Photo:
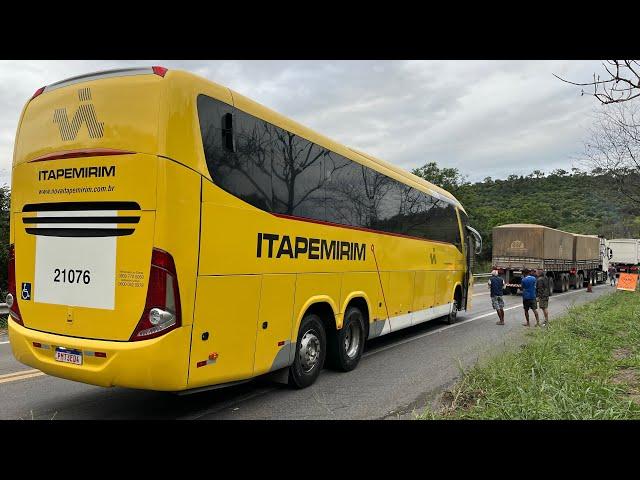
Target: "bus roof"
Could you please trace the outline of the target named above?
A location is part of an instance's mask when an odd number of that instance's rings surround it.
[[[449,192],[397,166],[356,149],[347,147],[296,122],[228,88],[198,75],[182,70],[168,70],[162,67],[149,67],[116,69],[90,73],[66,79],[46,86],[38,90],[33,97],[64,87],[79,83],[123,76],[156,75],[164,78],[170,91],[175,87],[178,91],[185,87],[185,82],[194,84],[188,89],[195,91],[200,91],[215,95],[223,90],[229,95],[234,106],[243,111],[291,132],[361,164],[363,164],[399,181],[456,206],[466,214],[466,212],[458,200]],[[184,101],[184,96],[178,95],[173,98]],[[223,102],[228,100],[220,98]]]

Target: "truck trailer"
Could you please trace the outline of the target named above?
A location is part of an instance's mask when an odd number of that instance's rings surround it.
[[[615,267],[618,274],[621,273],[638,273],[640,262],[640,239],[613,239],[608,241],[608,245],[610,249],[610,256],[609,263]]]
[[[492,264],[505,281],[506,292],[514,294],[521,288],[522,270],[527,269],[543,270],[552,280],[554,292],[564,292],[572,288],[580,289],[589,284],[593,285],[606,281],[606,274],[603,270],[602,241],[598,236],[573,234],[541,225],[527,224],[509,224],[493,228],[493,239]]]

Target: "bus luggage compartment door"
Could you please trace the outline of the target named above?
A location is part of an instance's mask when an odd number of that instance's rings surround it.
[[[199,276],[197,285],[195,315],[193,324],[188,386],[193,388],[249,378],[253,375],[257,323],[261,285],[261,275],[227,275],[223,276]]]

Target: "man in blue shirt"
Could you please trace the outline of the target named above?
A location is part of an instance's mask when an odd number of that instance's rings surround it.
[[[525,326],[530,326],[528,309],[532,309],[536,319],[536,326],[540,326],[538,312],[537,313],[536,290],[536,278],[532,275],[528,269],[524,269],[521,284],[523,292],[522,294],[523,298],[523,305],[525,313],[526,323],[522,324]]]
[[[499,321],[495,324],[500,325],[504,325],[504,302],[502,297],[504,288],[504,280],[498,275],[498,271],[494,269],[491,273],[492,275],[488,283],[491,298],[492,306],[496,311],[499,317]]]

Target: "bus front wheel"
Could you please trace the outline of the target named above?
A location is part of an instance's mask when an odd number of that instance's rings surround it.
[[[358,307],[349,307],[345,314],[342,328],[336,332],[328,342],[328,361],[331,367],[337,370],[346,372],[355,369],[361,358],[363,351],[365,339],[364,315]]]
[[[325,361],[327,348],[326,333],[321,319],[317,314],[309,313],[304,316],[301,322],[297,338],[295,356],[293,364],[289,367],[289,385],[299,389],[307,387],[314,383],[323,367]]]
[[[457,320],[457,314],[459,310],[459,301],[457,297],[457,295],[452,304],[450,313],[449,313],[446,318],[446,323],[449,324],[454,324]]]

